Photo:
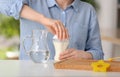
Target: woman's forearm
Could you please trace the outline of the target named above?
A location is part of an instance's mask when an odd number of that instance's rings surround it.
[[[26,5],[24,5],[21,11],[20,16],[23,18],[31,20],[42,24],[43,26],[44,24],[44,22],[43,22],[45,18],[44,15],[41,14],[37,12],[28,6]]]
[[[56,34],[58,37],[58,38],[62,40],[63,39],[69,38],[68,37],[68,33],[63,24],[58,20],[51,19],[46,17],[40,13],[39,13],[28,6],[26,5],[24,5],[21,11],[20,16],[23,18],[31,20],[39,23],[45,26],[52,34]]]

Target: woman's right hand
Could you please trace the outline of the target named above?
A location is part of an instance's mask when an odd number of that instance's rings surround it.
[[[68,39],[69,35],[67,30],[64,26],[61,21],[48,18],[44,17],[43,20],[42,24],[49,30],[52,34],[57,35],[58,39],[62,40],[67,39]]]

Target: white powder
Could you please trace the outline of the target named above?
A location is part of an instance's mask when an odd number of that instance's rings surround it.
[[[63,41],[58,40],[58,39],[55,35],[53,38],[53,42],[55,49],[55,58],[54,56],[55,61],[59,61],[59,56],[61,52],[65,51],[68,46],[69,42],[69,40],[61,40]]]

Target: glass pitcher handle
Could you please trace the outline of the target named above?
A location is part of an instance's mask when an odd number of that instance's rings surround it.
[[[29,55],[29,53],[26,48],[25,45],[25,40],[30,38],[31,40],[32,38],[32,36],[28,35],[30,36],[26,36],[23,40],[23,49],[24,49],[26,54]]]

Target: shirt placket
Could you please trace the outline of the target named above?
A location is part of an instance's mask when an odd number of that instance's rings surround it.
[[[61,21],[66,28],[66,13],[67,12],[63,11],[61,13]]]

